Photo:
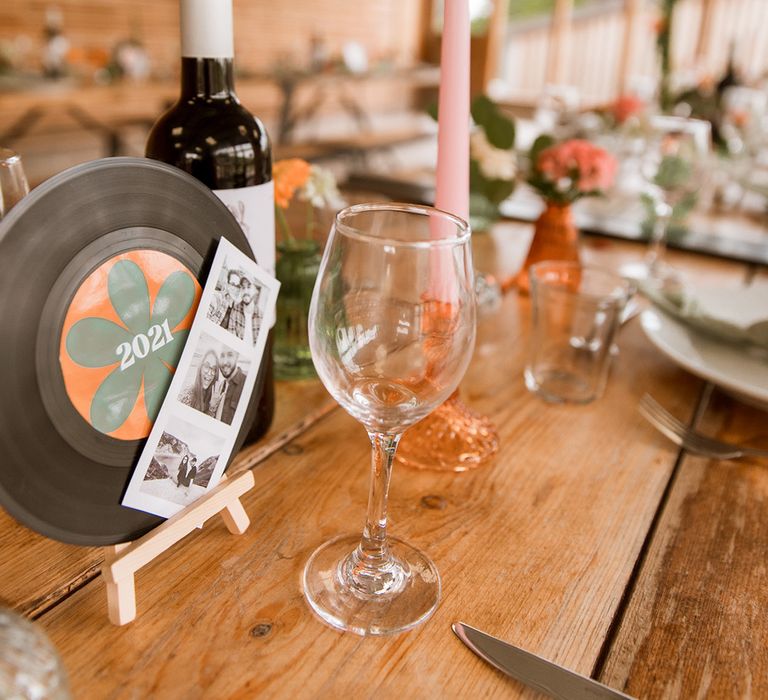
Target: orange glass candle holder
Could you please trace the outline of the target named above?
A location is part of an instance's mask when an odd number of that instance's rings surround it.
[[[546,260],[568,261],[579,262],[578,241],[578,231],[574,223],[571,204],[559,204],[547,202],[544,210],[534,224],[534,234],[528,254],[522,267],[516,278],[516,285],[520,291],[527,294],[529,290],[529,282],[528,271],[531,265]]]

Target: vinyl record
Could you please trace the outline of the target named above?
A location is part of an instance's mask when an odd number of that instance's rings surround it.
[[[237,221],[211,191],[186,173],[156,161],[134,158],[108,158],[74,167],[50,179],[27,196],[0,223],[0,441],[0,503],[17,520],[48,537],[80,545],[106,545],[135,539],[163,521],[159,518],[119,504],[173,372],[220,237],[225,237],[251,258],[251,249]],[[162,322],[176,342],[150,354],[145,339]],[[121,359],[120,346],[143,334],[138,360],[129,369]],[[251,403],[235,448],[241,446],[257,405]]]

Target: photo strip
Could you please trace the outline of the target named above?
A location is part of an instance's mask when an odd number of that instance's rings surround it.
[[[172,516],[216,486],[230,460],[252,393],[265,350],[270,325],[261,321],[273,316],[280,283],[223,237],[219,243],[192,327],[166,396],[131,478],[122,501],[122,505],[166,517]]]

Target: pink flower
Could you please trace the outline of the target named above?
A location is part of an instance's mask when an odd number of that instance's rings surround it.
[[[559,189],[565,184],[565,189],[573,187],[581,194],[607,189],[613,184],[617,167],[616,160],[606,151],[582,139],[572,139],[545,149],[539,154],[536,165],[541,174]]]
[[[642,112],[645,107],[645,103],[639,98],[633,95],[621,95],[614,103],[610,109],[617,124],[622,124],[628,119],[636,114]]]

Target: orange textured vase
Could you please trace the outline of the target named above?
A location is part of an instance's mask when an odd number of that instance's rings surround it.
[[[528,270],[531,265],[544,260],[579,261],[578,242],[578,231],[574,225],[571,205],[547,202],[546,207],[535,223],[533,239],[526,259],[516,279],[517,287],[521,292],[528,293],[529,289],[529,281]]]

